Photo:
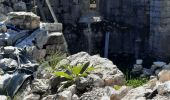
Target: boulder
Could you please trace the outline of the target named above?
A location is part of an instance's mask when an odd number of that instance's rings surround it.
[[[8,18],[9,16],[8,24],[10,24],[14,26],[16,26],[21,29],[25,29],[26,31],[26,29],[31,30],[38,28],[39,28],[40,24],[40,17],[36,15],[31,12],[11,12],[8,14]]]
[[[121,85],[125,84],[125,79],[123,73],[118,69],[116,65],[113,64],[110,60],[103,58],[101,58],[101,57],[97,55],[91,56],[87,53],[85,52],[81,52],[79,53],[78,53],[74,55],[72,55],[63,60],[59,62],[57,66],[65,65],[66,64],[75,65],[80,64],[84,64],[88,62],[89,62],[91,67],[92,66],[97,69],[95,69],[95,70],[90,73],[92,74],[100,75],[101,78],[104,82],[106,86]]]
[[[125,96],[120,100],[146,100],[145,94],[150,93],[153,91],[150,89],[148,89],[142,86],[141,86],[139,87],[138,87],[129,91],[126,96]]]
[[[8,100],[8,97],[4,95],[0,95],[0,100]]]
[[[158,77],[159,81],[163,83],[167,81],[170,81],[170,70],[161,70],[163,71],[159,72]]]
[[[158,94],[162,95],[168,93],[170,93],[170,81],[168,81],[164,83],[158,85],[157,88]]]
[[[137,59],[136,62],[137,63],[135,64],[142,65],[143,61],[142,59]]]
[[[158,67],[162,67],[167,64],[165,62],[157,61],[158,62],[153,62],[154,65]]]

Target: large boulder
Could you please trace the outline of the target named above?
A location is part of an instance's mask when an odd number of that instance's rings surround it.
[[[125,79],[123,73],[118,69],[116,65],[113,64],[110,60],[103,58],[101,58],[101,57],[97,55],[91,56],[87,53],[85,52],[81,52],[79,53],[78,53],[74,55],[72,55],[68,57],[60,62],[59,63],[57,66],[59,66],[67,64],[71,65],[84,64],[88,62],[90,63],[90,66],[94,66],[92,67],[97,68],[92,72],[91,73],[91,74],[95,74],[100,76],[100,77],[104,82],[105,86],[122,85],[125,83]]]
[[[21,29],[25,29],[32,30],[38,28],[40,25],[40,17],[31,12],[11,12],[8,14],[9,18],[8,24],[10,24],[16,26]]]

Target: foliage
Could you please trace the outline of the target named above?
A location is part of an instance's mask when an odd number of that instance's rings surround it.
[[[129,70],[126,70],[125,76],[126,78],[126,85],[128,86],[132,86],[134,88],[141,86],[145,84],[149,81],[149,78],[145,77],[144,78],[140,77],[133,77],[135,76],[131,77],[133,76],[131,75]]]
[[[134,79],[130,79],[126,81],[126,85],[128,86],[132,86],[134,88],[141,86],[148,82],[150,80],[147,78],[136,78]]]
[[[46,69],[50,71],[54,71],[56,66],[59,62],[60,61],[66,57],[64,54],[57,52],[59,53],[52,54],[48,56],[46,60],[44,59],[39,60],[39,63],[42,65],[40,66],[46,67]]]
[[[113,88],[116,90],[119,90],[121,87],[122,86],[116,85],[115,84]]]
[[[57,71],[53,73],[55,76],[67,79],[68,80],[64,82],[62,86],[57,90],[59,91],[63,90],[62,89],[67,87],[73,84],[78,80],[79,80],[80,77],[85,77],[89,74],[88,73],[95,70],[95,68],[91,66],[89,66],[89,63],[85,63],[87,64],[81,65],[80,64],[75,66],[67,65],[62,66],[58,69],[60,69],[61,67],[62,71]]]

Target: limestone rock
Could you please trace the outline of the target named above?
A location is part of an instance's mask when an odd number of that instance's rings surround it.
[[[57,66],[60,66],[66,64],[75,65],[80,64],[84,64],[88,62],[90,62],[90,66],[92,66],[97,69],[90,73],[94,74],[99,75],[100,75],[101,79],[104,81],[106,86],[121,85],[123,85],[125,81],[124,75],[123,74],[112,62],[107,59],[99,57],[98,55],[90,56],[88,53],[84,52],[80,52],[80,53],[73,55],[70,56],[63,60],[59,62]]]
[[[146,100],[145,95],[147,93],[149,93],[153,91],[151,89],[147,89],[141,86],[142,87],[138,87],[129,91],[125,97],[120,100]]]
[[[170,81],[170,70],[162,70],[158,75],[159,81],[162,82]]]
[[[72,97],[72,100],[79,100],[79,98],[75,93]]]
[[[71,91],[64,91],[58,94],[58,100],[71,100],[72,99],[72,95]]]
[[[157,90],[159,95],[160,94],[161,95],[166,93],[170,93],[170,81],[168,81],[164,83],[158,85]]]
[[[25,97],[24,98],[23,100],[40,100],[40,95],[36,94],[31,94]]]
[[[11,24],[18,27],[18,28],[32,30],[38,28],[40,25],[40,17],[39,17],[31,12],[11,12],[8,14],[9,18],[8,24]]]
[[[8,100],[7,96],[1,95],[0,96],[0,100]]]
[[[158,67],[162,67],[167,64],[165,62],[161,62],[159,61],[157,62],[153,62],[154,65]]]

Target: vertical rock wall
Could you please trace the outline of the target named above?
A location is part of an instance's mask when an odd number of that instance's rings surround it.
[[[154,55],[158,57],[166,57],[170,56],[170,44],[169,46],[170,38],[169,40],[170,36],[170,32],[169,34],[170,30],[170,1],[168,0],[151,0],[151,5],[150,3],[151,8],[150,13],[150,47],[151,53],[152,51]]]

